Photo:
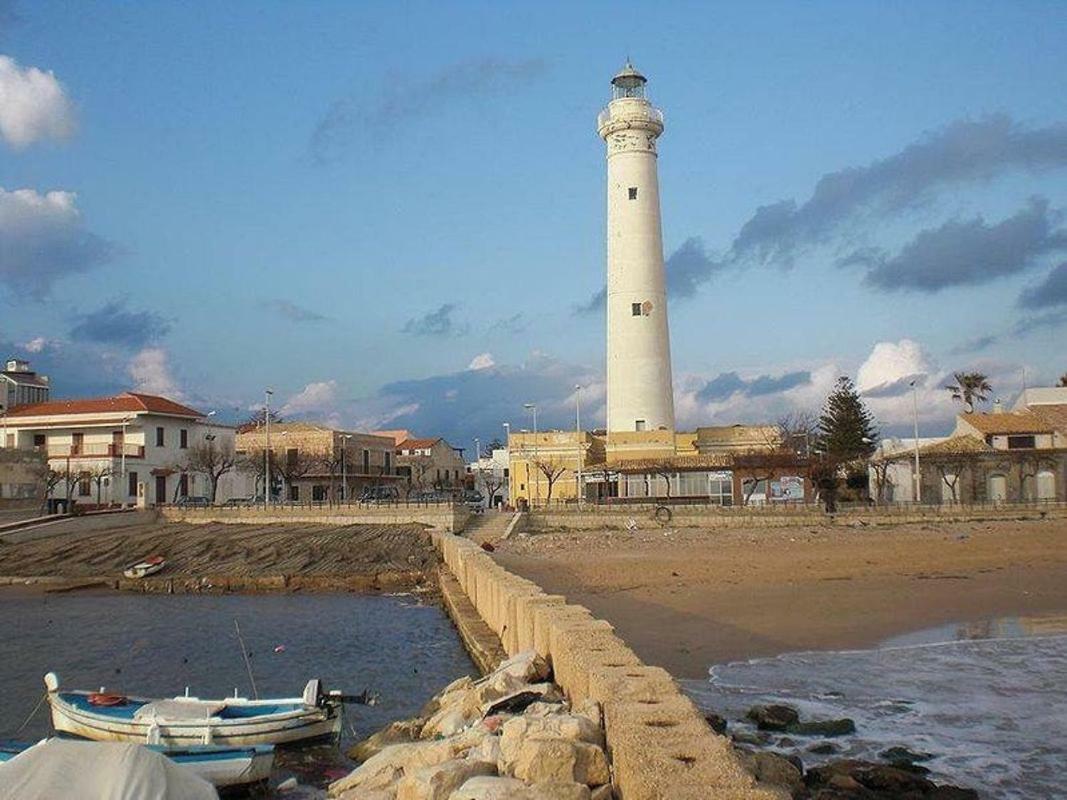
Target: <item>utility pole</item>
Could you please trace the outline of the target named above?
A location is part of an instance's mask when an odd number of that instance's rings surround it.
[[[523,405],[526,410],[532,411],[533,421],[534,451],[534,465],[537,471],[534,473],[535,481],[534,487],[535,493],[535,503],[539,501],[539,476],[540,468],[537,463],[538,459],[537,424],[537,405],[532,403],[528,403]]]
[[[578,508],[581,509],[584,492],[584,488],[582,478],[583,454],[583,449],[580,410],[581,406],[581,385],[575,385],[576,395],[576,441],[578,453],[576,480],[577,480],[576,497]]]
[[[916,504],[921,504],[921,479],[920,464],[919,441],[916,382],[914,380],[909,383],[912,389],[913,401],[914,445],[914,464],[915,470],[914,487],[915,491],[914,495]]]
[[[349,439],[353,438],[351,434],[341,434],[340,437],[342,444],[341,456],[342,476],[342,490],[341,494],[343,499],[347,502],[348,498],[347,473],[346,453]]]
[[[270,433],[270,398],[273,393],[272,389],[267,388],[265,392],[264,418],[265,424],[265,442],[264,465],[265,472],[264,489],[264,509],[268,510],[270,501],[270,458],[271,454]]]

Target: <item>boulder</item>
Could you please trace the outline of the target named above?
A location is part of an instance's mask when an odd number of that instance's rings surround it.
[[[466,753],[467,758],[488,762],[499,765],[502,760],[501,741],[501,737],[497,735],[490,735],[483,737],[480,743]]]
[[[524,715],[530,717],[540,717],[549,716],[553,714],[564,713],[568,711],[567,705],[563,702],[549,702],[539,701],[532,704],[525,710]]]
[[[500,749],[505,763],[516,762],[523,741],[530,737],[549,738],[560,738],[588,743],[602,748],[604,744],[603,731],[585,716],[574,714],[558,714],[545,717],[515,717],[504,724],[501,730]]]
[[[396,800],[447,800],[452,793],[471,778],[479,776],[491,776],[496,774],[496,763],[470,759],[454,759],[406,773],[396,786]]]
[[[722,735],[726,733],[728,725],[726,718],[716,713],[709,712],[705,714],[705,719],[713,731],[718,734]]]
[[[364,762],[379,752],[386,746],[414,741],[418,739],[424,722],[420,717],[394,722],[349,748],[346,752],[347,757],[358,762]]]
[[[535,683],[544,681],[551,675],[548,663],[533,650],[528,650],[519,653],[504,661],[491,673],[489,677],[501,674],[506,674],[517,678],[525,683]]]
[[[746,717],[756,723],[759,730],[784,731],[790,726],[796,724],[799,720],[799,713],[793,708],[787,705],[774,704],[765,706],[759,705],[751,707],[747,712]]]
[[[468,779],[459,789],[452,792],[447,800],[510,800],[521,795],[526,789],[525,785],[517,779],[504,777],[476,777]]]
[[[472,730],[444,739],[432,741],[423,741],[387,746],[366,761],[346,776],[330,784],[327,797],[339,797],[351,789],[372,790],[387,789],[409,772],[445,762],[478,745],[484,733]]]
[[[928,760],[933,757],[930,753],[912,751],[906,747],[900,746],[894,746],[880,752],[879,756],[894,766],[911,765]]]
[[[350,790],[339,796],[339,800],[395,800],[396,796],[395,790],[391,789],[385,790],[366,790],[357,788]]]
[[[856,729],[854,721],[848,717],[843,719],[802,722],[796,722],[786,726],[785,731],[794,735],[809,736],[835,737],[854,733]]]
[[[595,745],[585,742],[543,735],[529,735],[523,739],[511,760],[504,752],[503,763],[507,771],[528,783],[536,783],[552,781],[581,783],[590,786],[597,786],[610,782],[610,771],[605,752]]]
[[[588,786],[578,783],[563,781],[549,781],[535,784],[526,788],[525,792],[517,797],[523,800],[590,800],[591,792]]]
[[[830,755],[838,751],[838,747],[834,743],[826,741],[815,744],[808,748],[808,752],[818,755]]]
[[[857,792],[861,788],[877,797],[926,797],[935,787],[932,782],[911,772],[890,766],[856,760],[842,760],[809,769],[804,778],[805,785],[813,791],[826,787]]]
[[[572,713],[583,716],[592,721],[595,726],[599,728],[603,728],[603,712],[599,703],[591,697],[573,707]]]
[[[786,789],[791,795],[800,791],[804,785],[802,772],[795,764],[785,757],[771,752],[758,752],[741,755],[742,763],[751,774],[761,783]]]
[[[441,707],[443,702],[447,704],[452,701],[450,695],[455,695],[464,693],[472,688],[474,683],[473,679],[469,676],[463,676],[451,683],[429,701],[426,704],[421,710],[418,716],[422,718],[428,718],[437,712]]]
[[[615,795],[612,786],[608,784],[591,789],[590,800],[614,800]]]

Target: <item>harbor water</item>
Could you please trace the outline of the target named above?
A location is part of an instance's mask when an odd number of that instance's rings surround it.
[[[803,720],[853,718],[857,733],[831,740],[837,752],[817,756],[809,750],[823,739],[772,733],[767,749],[800,756],[806,767],[846,757],[878,761],[880,753],[895,745],[932,756],[924,762],[934,780],[976,789],[982,798],[1016,800],[1067,796],[1062,771],[1067,753],[1067,617],[998,620],[939,628],[893,639],[872,650],[797,653],[714,666],[707,681],[687,681],[686,689],[701,708],[727,716],[732,730],[756,731],[743,720],[746,710],[755,704],[784,703],[797,708]]]
[[[377,697],[376,706],[347,705],[342,744],[280,753],[274,783],[293,775],[305,787],[320,787],[354,767],[342,754],[345,746],[394,720],[414,716],[428,699],[454,678],[476,672],[445,612],[408,596],[310,595],[148,595],[125,593],[28,594],[11,591],[0,593],[0,683],[0,737],[36,740],[49,734],[48,705],[42,705],[21,731],[17,731],[44,695],[43,674],[55,670],[63,686],[153,696],[172,696],[186,692],[208,698],[234,694],[251,697],[251,683],[233,623],[238,620],[260,696],[299,696],[309,678],[321,678],[325,687],[354,695],[366,690]]]

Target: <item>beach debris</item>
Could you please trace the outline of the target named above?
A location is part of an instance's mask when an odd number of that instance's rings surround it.
[[[286,650],[286,646],[283,644],[279,644],[274,647],[273,652],[277,654],[278,653],[284,653]]]
[[[638,530],[638,524],[636,520],[632,517],[627,519],[626,525],[626,529],[631,532]]]
[[[480,545],[481,549],[487,552],[494,552],[496,548],[495,548],[493,544],[489,542],[482,542]]]

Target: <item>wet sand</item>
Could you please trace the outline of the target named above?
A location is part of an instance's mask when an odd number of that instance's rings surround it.
[[[281,524],[269,525],[202,524],[151,522],[102,531],[90,531],[15,543],[0,541],[0,582],[15,577],[42,578],[56,585],[77,586],[92,581],[120,582],[124,565],[152,554],[165,556],[165,570],[140,585],[164,590],[185,591],[205,583],[222,590],[353,590],[398,589],[421,582],[433,573],[437,560],[428,535],[420,525],[397,526]]]
[[[795,651],[870,647],[892,636],[942,624],[1009,616],[1046,615],[1067,612],[1067,520],[877,526],[873,527],[719,530],[551,532],[520,537],[499,544],[494,555],[503,566],[583,605],[610,622],[644,660],[664,667],[680,678],[703,678],[710,664]]]

